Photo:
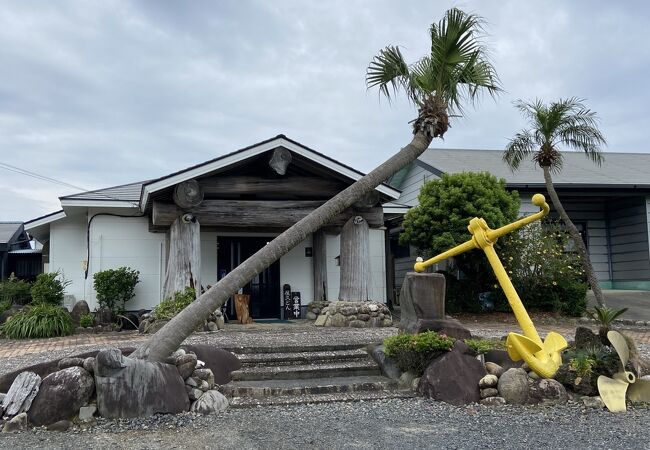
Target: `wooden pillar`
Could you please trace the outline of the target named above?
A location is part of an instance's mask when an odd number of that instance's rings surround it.
[[[188,287],[194,288],[198,299],[200,292],[201,253],[200,248],[200,224],[192,215],[186,214],[177,218],[170,227],[169,252],[166,269],[165,280],[163,287],[163,299],[171,298],[175,292],[182,292]]]
[[[355,216],[348,220],[342,229],[340,237],[340,283],[339,300],[346,301],[365,301],[370,300],[369,288],[370,282],[369,239],[369,227],[367,221],[360,216]]]
[[[312,234],[313,241],[312,245],[313,251],[312,259],[313,265],[314,293],[313,298],[314,301],[323,301],[327,300],[327,265],[326,242],[326,235],[322,229]]]

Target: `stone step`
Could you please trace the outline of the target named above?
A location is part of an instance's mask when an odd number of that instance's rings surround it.
[[[361,360],[368,359],[369,355],[366,350],[362,348],[348,350],[324,351],[299,352],[291,353],[251,353],[239,354],[238,357],[241,362],[243,367],[300,364],[306,364],[318,362],[337,361]]]
[[[352,376],[348,377],[336,377],[284,380],[233,381],[220,387],[220,391],[229,398],[236,397],[246,397],[293,396],[340,393],[345,392],[395,390],[398,386],[396,381],[380,376]]]
[[[346,351],[345,350],[365,349],[367,344],[334,343],[332,344],[303,345],[283,345],[269,346],[223,347],[223,350],[229,351],[237,355],[250,354],[275,353],[296,353],[319,352]]]
[[[373,401],[392,398],[411,398],[416,396],[412,391],[404,391],[393,390],[389,391],[360,391],[316,394],[294,395],[263,397],[259,398],[251,397],[237,397],[230,400],[230,408],[248,408],[266,406],[285,406],[299,404],[310,404],[336,402]]]
[[[375,361],[368,359],[369,360],[334,362],[330,362],[300,365],[264,366],[248,367],[232,372],[232,381],[255,380],[283,380],[316,378],[350,376],[379,375],[381,371]]]

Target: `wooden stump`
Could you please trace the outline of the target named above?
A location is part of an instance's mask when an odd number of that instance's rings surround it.
[[[312,242],[313,252],[312,256],[313,262],[314,292],[313,301],[327,301],[327,269],[326,264],[327,260],[326,247],[326,238],[325,234],[321,229],[313,234],[313,244]]]
[[[352,218],[343,226],[340,237],[340,283],[339,300],[344,301],[366,301],[370,300],[369,286],[370,282],[369,229],[367,221],[360,216],[356,216]]]
[[[200,226],[198,221],[189,219],[185,215],[176,219],[171,225],[169,235],[169,253],[163,289],[163,299],[172,298],[175,292],[184,292],[187,287],[191,287],[196,290],[197,298],[200,294],[200,273],[201,269],[200,236]]]
[[[248,324],[253,323],[253,319],[250,316],[249,308],[250,302],[250,295],[246,294],[235,294],[234,296],[235,306],[237,318],[237,322],[241,324]]]

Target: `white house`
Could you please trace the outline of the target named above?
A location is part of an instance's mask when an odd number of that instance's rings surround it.
[[[308,212],[361,177],[362,173],[280,134],[271,139],[156,179],[61,197],[61,210],[27,222],[24,228],[44,245],[43,252],[46,272],[60,271],[71,283],[66,291],[76,300],[86,299],[92,310],[98,306],[93,288],[93,275],[100,270],[127,266],[140,271],[140,281],[136,289],[136,297],[127,304],[127,310],[149,309],[160,303],[167,259],[169,222],[158,212],[175,208],[176,213],[192,212],[196,214],[201,225],[201,286],[211,285]],[[315,292],[311,236],[250,282],[244,291],[251,294],[251,310],[254,318],[280,318],[282,309],[282,286],[289,283],[292,291],[300,291],[303,306],[313,300]],[[326,247],[326,295],[329,300],[338,298],[339,282],[339,234],[342,220],[353,215],[370,215],[370,256],[372,300],[386,302],[386,239],[382,208],[378,205],[350,210],[337,222],[324,227]],[[205,199],[201,208],[181,210],[171,202],[176,185],[194,179],[201,187]],[[277,149],[289,152],[290,163],[283,175],[269,168],[269,160]],[[385,184],[375,188],[380,204],[399,198],[399,191]]]

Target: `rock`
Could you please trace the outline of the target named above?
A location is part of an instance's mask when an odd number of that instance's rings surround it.
[[[94,372],[95,364],[95,358],[93,357],[88,357],[83,360],[83,362],[82,367],[91,374],[95,373]]]
[[[98,309],[95,313],[95,322],[100,325],[110,325],[113,319],[113,315],[111,309],[106,307]]]
[[[28,411],[39,391],[42,381],[40,376],[33,372],[26,371],[21,373],[15,378],[2,402],[2,408],[4,411],[4,415],[10,417]]]
[[[483,389],[488,388],[493,388],[497,386],[498,382],[498,377],[495,375],[489,374],[480,379],[479,382],[479,387]]]
[[[399,384],[401,387],[410,388],[414,379],[418,376],[412,372],[408,371],[403,373],[402,374],[399,379]]]
[[[566,403],[568,399],[567,393],[563,385],[559,382],[553,379],[542,379],[533,381],[529,388],[528,398],[528,402],[533,404],[554,405]]]
[[[196,388],[190,388],[186,390],[190,399],[188,400],[195,401],[199,399],[203,396],[204,392],[200,389]]]
[[[47,426],[47,430],[50,431],[57,431],[62,432],[66,431],[72,426],[72,422],[68,420],[61,420]]]
[[[343,315],[345,316],[356,315],[358,312],[358,308],[354,306],[344,306],[339,308],[339,312]]]
[[[450,337],[460,340],[471,338],[471,332],[466,328],[457,320],[447,316],[446,318],[436,319],[420,319],[414,322],[405,323],[403,318],[399,326],[401,330],[410,333],[419,333],[427,331],[435,331],[440,334],[444,334]]]
[[[528,377],[526,371],[522,369],[516,369],[509,369],[499,378],[498,385],[498,389],[499,395],[505,399],[508,404],[526,404],[528,401],[528,390],[529,392]]]
[[[371,312],[375,312],[379,311],[379,306],[375,304],[369,304],[368,306],[368,310]]]
[[[4,424],[2,432],[12,432],[20,430],[26,427],[27,423],[27,415],[24,411],[14,417],[10,420]]]
[[[456,340],[453,345],[453,346],[451,350],[462,354],[472,356],[474,357],[475,355],[474,353],[466,343],[461,340]]]
[[[96,405],[90,405],[88,406],[84,406],[80,408],[78,416],[79,417],[79,421],[84,422],[88,422],[93,420],[94,415],[97,410],[97,409]]]
[[[64,358],[60,360],[59,359],[58,366],[59,370],[61,370],[70,367],[83,367],[84,360],[85,359],[81,358],[71,357],[73,358]]]
[[[225,320],[223,316],[223,315],[220,314],[216,316],[215,322],[217,325],[218,329],[223,329],[225,326]]]
[[[528,372],[529,379],[530,378],[534,380],[540,380],[541,378],[538,374],[531,370],[531,371]]]
[[[485,363],[485,367],[488,374],[496,376],[497,378],[501,376],[504,372],[504,369],[499,365],[493,362],[489,361]]]
[[[556,380],[575,393],[585,396],[594,396],[598,395],[598,392],[595,379],[593,381],[591,376],[578,377],[575,371],[571,370],[569,363],[564,363],[559,368],[555,375]]]
[[[151,322],[149,318],[142,318],[139,323],[138,330],[140,334],[143,334],[148,332],[149,325]]]
[[[500,366],[504,371],[513,368],[520,368],[522,364],[521,361],[516,362],[511,359],[508,354],[506,350],[488,350],[484,355],[484,359],[486,362],[491,362],[496,364]]]
[[[74,325],[79,326],[80,324],[80,319],[82,315],[90,314],[90,309],[86,301],[80,300],[75,303],[70,313],[71,317],[73,321]]]
[[[53,373],[44,378],[41,384],[40,389],[28,413],[29,422],[38,426],[51,424],[74,416],[82,406],[87,404],[94,391],[94,381],[92,376],[81,367],[74,366]]]
[[[400,329],[411,333],[420,332],[421,326],[418,322],[425,320],[445,319],[445,278],[442,274],[408,272],[404,280],[400,293],[400,302],[401,316]]]
[[[0,325],[4,324],[8,319],[20,311],[25,307],[18,305],[13,304],[9,309],[4,311],[0,313]]]
[[[383,345],[372,345],[367,348],[374,361],[378,364],[383,375],[394,380],[399,380],[402,374],[402,373],[397,364],[397,360],[385,354],[385,349]]]
[[[316,326],[324,326],[327,318],[329,317],[325,314],[321,314],[316,318],[315,325]]]
[[[203,380],[200,381],[199,389],[200,389],[204,392],[206,392],[210,390],[211,388],[207,381]]]
[[[481,405],[490,406],[502,406],[506,404],[506,400],[502,397],[494,396],[496,397],[487,397],[479,401]]]
[[[581,399],[585,407],[590,408],[602,409],[605,406],[600,396],[582,396]]]
[[[317,314],[311,311],[308,311],[306,314],[306,318],[309,320],[316,320],[318,316],[317,315]]]
[[[496,397],[500,394],[496,388],[486,388],[480,390],[480,395],[481,399],[484,399],[490,397]]]
[[[180,376],[184,379],[188,378],[194,371],[196,367],[197,363],[197,355],[189,353],[179,357],[175,363],[179,372]]]
[[[417,377],[412,380],[411,386],[411,390],[416,391],[417,391],[418,386],[420,381],[420,377]]]
[[[462,354],[456,351],[450,351],[433,360],[424,373],[420,380],[418,387],[418,392],[430,398],[452,404],[459,405],[478,402],[480,398],[478,383],[486,374],[483,364],[474,357]]]
[[[367,323],[361,320],[351,320],[348,324],[349,327],[356,328],[365,328]]]
[[[196,354],[199,360],[205,362],[205,368],[212,371],[214,383],[221,385],[228,383],[232,380],[231,373],[241,368],[241,363],[237,357],[231,352],[218,348],[213,345],[203,344],[194,344],[190,345],[184,345],[183,348]]]
[[[219,329],[218,325],[214,322],[208,322],[207,325],[207,331],[209,331],[214,332],[219,330]]]
[[[123,357],[117,367],[103,366],[102,361],[108,359],[102,356],[105,350],[97,354],[97,363],[95,373],[98,412],[102,416],[108,418],[123,418],[144,417],[159,413],[177,414],[188,410],[190,401],[185,390],[185,382],[174,365]],[[131,381],[138,380],[137,384]]]
[[[574,345],[576,349],[583,350],[589,348],[601,348],[602,344],[599,335],[594,333],[587,327],[580,326],[576,328],[575,337],[575,341]]]
[[[211,369],[203,368],[201,369],[197,369],[193,372],[192,377],[200,380],[206,381],[209,387],[209,390],[213,388],[215,383],[214,379],[214,375]]]
[[[228,408],[229,402],[225,396],[216,390],[210,390],[201,396],[201,398],[194,402],[191,407],[191,411],[206,415],[223,411]]]

